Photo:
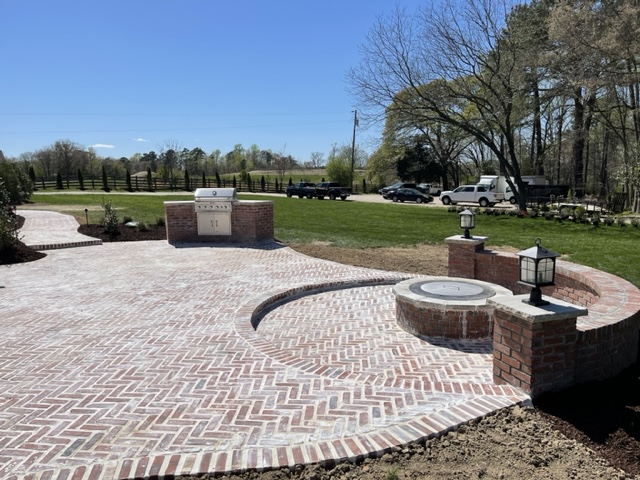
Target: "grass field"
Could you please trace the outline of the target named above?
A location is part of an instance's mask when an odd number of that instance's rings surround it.
[[[383,247],[408,247],[419,244],[442,244],[447,237],[459,234],[458,215],[443,208],[411,208],[391,203],[386,204],[359,202],[297,201],[283,197],[238,195],[240,199],[246,198],[255,199],[263,198],[274,202],[274,225],[276,239],[284,243],[330,242],[337,246],[352,248]],[[637,247],[640,240],[640,229],[632,226],[595,226],[577,223],[551,221],[541,218],[521,218],[509,216],[477,215],[474,235],[488,236],[487,246],[507,246],[523,249],[533,246],[536,238],[540,238],[542,246],[561,254],[566,260],[600,269],[620,276],[640,287],[640,251]],[[175,195],[161,195],[57,194],[51,195],[33,194],[32,201],[46,209],[48,205],[55,205],[57,209],[75,216],[84,224],[87,208],[90,223],[100,223],[103,203],[111,199],[120,217],[129,216],[134,220],[155,223],[158,217],[164,217],[164,201],[193,200],[193,194]]]

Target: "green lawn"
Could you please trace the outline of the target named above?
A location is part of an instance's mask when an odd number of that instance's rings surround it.
[[[266,199],[274,202],[276,240],[286,243],[309,243],[313,241],[331,242],[338,246],[353,248],[405,246],[420,244],[441,244],[446,237],[459,234],[458,215],[443,208],[426,208],[388,203],[383,204],[359,202],[324,201],[268,196],[248,196],[239,195],[240,199]],[[640,251],[637,247],[640,240],[640,229],[629,226],[595,226],[546,220],[542,218],[524,218],[478,214],[476,218],[476,229],[471,233],[489,237],[486,245],[507,246],[523,249],[533,246],[536,238],[540,238],[542,246],[561,254],[568,260],[601,269],[620,276],[640,287]],[[164,216],[163,201],[192,200],[193,194],[175,195],[151,195],[67,194],[45,195],[35,193],[31,200],[46,209],[47,204],[70,206],[64,211],[84,221],[85,215],[84,208],[89,209],[89,223],[99,223],[102,215],[101,204],[111,199],[120,216],[129,216],[135,220],[154,224],[157,218]]]

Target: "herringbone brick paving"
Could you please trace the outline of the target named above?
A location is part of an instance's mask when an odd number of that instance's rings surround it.
[[[274,244],[253,248],[226,247],[175,248],[164,242],[135,242],[50,251],[41,261],[0,269],[0,328],[0,478],[58,479],[67,478],[125,478],[271,467],[335,459],[356,458],[441,432],[465,421],[528,398],[521,391],[492,383],[490,345],[486,342],[454,342],[414,338],[395,325],[395,302],[390,285],[407,275],[351,267],[310,258]],[[255,315],[271,298],[281,300],[277,307]],[[283,292],[298,293],[289,302]],[[323,286],[331,286],[326,291],[312,293]]]

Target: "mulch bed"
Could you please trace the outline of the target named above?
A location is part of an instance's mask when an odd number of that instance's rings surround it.
[[[120,224],[117,233],[113,234],[107,233],[102,226],[94,224],[84,224],[79,226],[78,233],[100,239],[104,242],[118,242],[137,241],[160,240],[166,240],[166,227],[157,225],[148,225],[145,229],[141,229]]]

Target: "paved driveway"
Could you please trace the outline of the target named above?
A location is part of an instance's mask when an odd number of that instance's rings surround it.
[[[227,246],[176,248],[159,241],[107,244],[48,250],[46,259],[0,269],[0,363],[0,478],[61,479],[111,479],[272,467],[334,459],[353,459],[441,432],[470,419],[528,399],[521,391],[493,384],[489,342],[426,341],[411,336],[395,325],[395,302],[390,285],[409,275],[351,267],[308,257],[274,243],[253,248]],[[24,212],[33,231],[48,222],[68,222],[66,215]],[[77,240],[72,229],[63,245]],[[280,302],[259,314],[263,307]]]

